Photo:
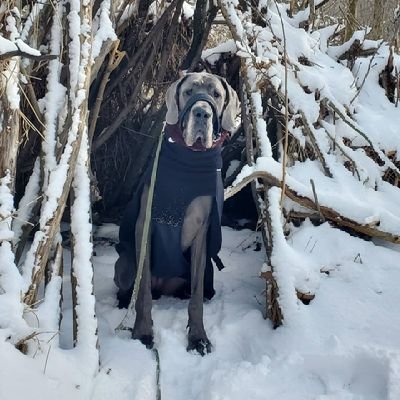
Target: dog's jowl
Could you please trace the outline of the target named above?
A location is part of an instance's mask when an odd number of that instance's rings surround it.
[[[136,317],[132,336],[150,348],[154,345],[151,313],[152,299],[164,294],[190,299],[188,310],[188,350],[195,350],[203,355],[211,350],[211,344],[206,334],[203,323],[203,297],[210,299],[214,295],[212,258],[216,256],[221,246],[221,231],[220,222],[223,200],[223,188],[220,170],[222,165],[221,146],[228,133],[234,129],[236,116],[239,111],[239,102],[236,94],[224,79],[207,73],[190,73],[171,85],[166,94],[167,114],[154,191],[150,230],[142,277],[135,307]],[[135,279],[144,222],[152,164],[150,162],[132,202],[128,205],[120,227],[120,240],[117,246],[119,257],[116,263],[114,280],[118,288],[119,307],[125,307],[129,304]]]

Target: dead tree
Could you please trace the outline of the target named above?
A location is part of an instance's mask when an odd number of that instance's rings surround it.
[[[382,38],[383,34],[384,24],[385,6],[387,2],[384,0],[374,0],[373,13],[372,28],[370,34],[369,32],[369,37],[372,39],[377,39]]]
[[[346,17],[345,40],[349,40],[352,36],[358,25],[357,20],[357,12],[358,0],[348,0],[347,10]]]

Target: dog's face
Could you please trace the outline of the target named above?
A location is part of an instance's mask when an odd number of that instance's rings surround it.
[[[166,119],[168,124],[174,125],[178,122],[180,114],[193,96],[198,95],[204,95],[208,96],[212,99],[214,106],[204,99],[200,99],[193,104],[184,114],[182,122],[182,132],[185,143],[188,147],[192,147],[196,143],[207,149],[212,148],[214,137],[214,121],[217,117],[223,129],[230,132],[234,129],[236,115],[239,113],[239,102],[236,94],[223,78],[210,74],[202,72],[203,73],[191,73],[186,75],[171,86],[167,91],[166,100],[168,110]]]
[[[182,131],[184,140],[187,146],[191,147],[197,141],[201,143],[207,149],[211,148],[213,143],[213,121],[215,117],[213,107],[206,101],[202,100],[195,103],[191,108],[184,116],[182,123]],[[177,93],[179,105],[179,110],[182,110],[193,95],[205,94],[209,96],[214,100],[216,107],[217,117],[220,118],[225,101],[226,95],[225,90],[220,80],[215,76],[208,74],[203,74],[199,73],[191,76],[183,80]]]

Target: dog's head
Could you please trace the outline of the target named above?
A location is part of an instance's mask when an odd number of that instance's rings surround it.
[[[199,73],[189,73],[171,85],[167,91],[166,96],[167,111],[166,122],[171,125],[180,124],[184,142],[190,148],[197,143],[206,149],[212,148],[214,142],[218,137],[221,128],[226,131],[232,132],[235,126],[235,119],[239,112],[240,104],[236,93],[226,81],[225,79],[205,72]]]

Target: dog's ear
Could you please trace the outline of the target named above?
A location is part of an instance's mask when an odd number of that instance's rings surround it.
[[[178,123],[179,115],[179,113],[177,101],[177,88],[182,78],[173,83],[167,90],[165,98],[166,98],[166,104],[167,108],[166,119],[167,124],[172,125],[174,125]]]
[[[237,94],[227,82],[224,78],[220,77],[220,79],[225,89],[226,93],[226,98],[224,107],[222,112],[221,121],[221,125],[222,129],[227,131],[232,132],[236,126],[236,118],[240,111],[240,103]]]
[[[167,90],[166,95],[166,103],[167,107],[166,122],[171,125],[177,124],[179,119],[179,112],[180,112],[178,103],[179,99],[179,94],[180,88],[183,82],[187,79],[190,74],[189,73],[184,75],[179,79],[172,84]]]

